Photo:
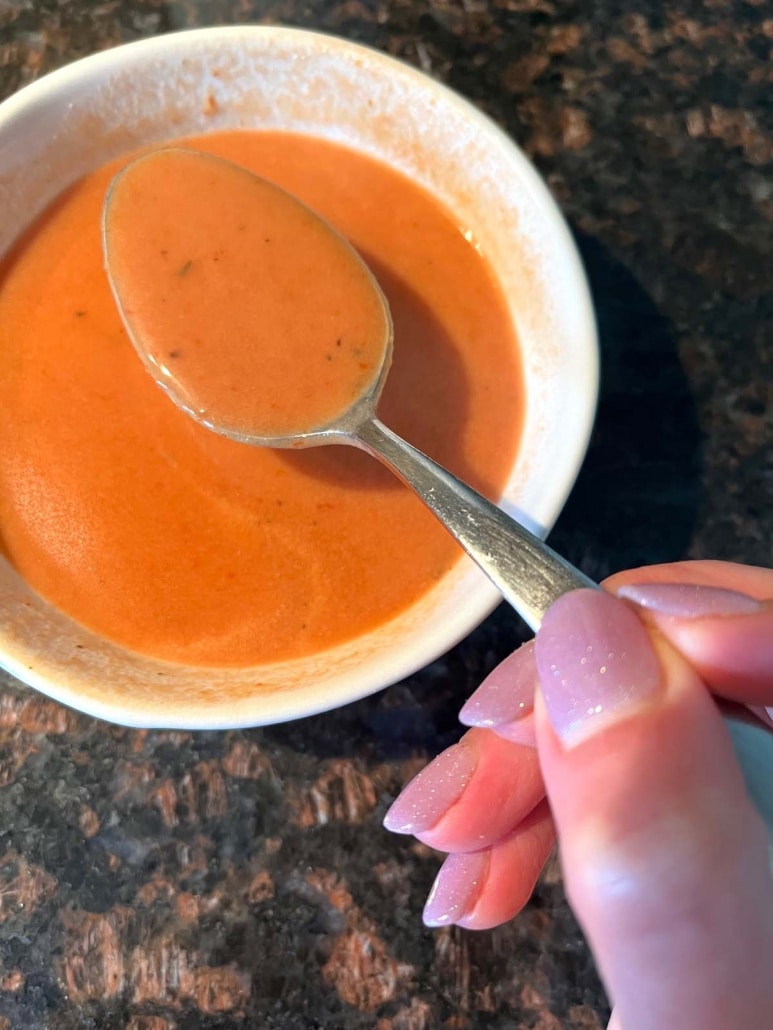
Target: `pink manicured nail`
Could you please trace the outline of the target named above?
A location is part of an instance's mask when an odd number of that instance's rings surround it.
[[[427,766],[406,786],[387,812],[383,822],[386,829],[399,833],[418,833],[433,827],[461,795],[475,772],[477,760],[467,743],[461,742],[443,752]]]
[[[511,722],[498,725],[492,728],[495,733],[500,737],[522,746],[527,746],[533,748],[537,748],[535,725],[534,719],[524,717]]]
[[[700,585],[670,583],[627,584],[618,589],[617,596],[631,601],[644,608],[663,615],[693,618],[740,615],[755,613],[762,607],[756,600],[742,593],[730,590]]]
[[[536,661],[542,693],[552,725],[565,744],[571,745],[601,729],[607,722],[634,709],[663,689],[660,666],[645,629],[634,611],[614,597],[601,590],[582,589],[564,595],[548,610],[536,638]]]
[[[453,924],[470,912],[477,900],[488,870],[490,857],[488,851],[451,854],[444,861],[433,885],[423,912],[423,920],[426,926],[436,927]]]
[[[459,719],[466,726],[490,727],[511,722],[528,714],[533,708],[533,701],[537,678],[537,673],[534,655],[534,642],[530,641],[512,654],[496,667],[471,696],[459,712]]]

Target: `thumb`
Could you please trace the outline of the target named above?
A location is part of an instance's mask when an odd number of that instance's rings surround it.
[[[583,590],[562,596],[548,612],[536,639],[536,659],[541,689],[535,711],[540,760],[559,835],[562,862],[568,897],[587,935],[623,1030],[658,1030],[671,1025],[687,1030],[725,1030],[729,1027],[773,1026],[773,982],[768,965],[773,948],[773,893],[766,834],[748,798],[726,731],[707,690],[680,656],[659,638],[651,638],[629,606],[601,591]]]

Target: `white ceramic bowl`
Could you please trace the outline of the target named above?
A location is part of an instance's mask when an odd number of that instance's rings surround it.
[[[148,39],[79,61],[27,87],[0,106],[0,253],[63,187],[100,164],[138,146],[192,134],[236,128],[280,128],[335,140],[386,161],[431,190],[465,225],[471,225],[508,298],[522,349],[527,403],[521,446],[502,503],[540,534],[551,528],[572,486],[587,446],[597,394],[597,339],[587,285],[570,235],[546,188],[519,149],[471,105],[427,77],[379,53],[326,35],[282,28],[230,27],[205,29]],[[77,709],[122,724],[157,727],[220,728],[273,723],[322,711],[367,695],[419,669],[455,644],[482,620],[499,600],[496,591],[467,559],[418,604],[375,632],[318,656],[246,669],[206,669],[174,665],[137,655],[83,629],[35,595],[8,564],[0,559],[0,663],[25,683]]]

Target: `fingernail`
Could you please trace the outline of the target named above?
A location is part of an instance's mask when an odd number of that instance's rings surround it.
[[[488,851],[479,852],[451,854],[445,860],[435,880],[423,912],[423,921],[427,926],[436,927],[453,924],[470,912],[476,902],[488,871],[490,855]]]
[[[536,638],[536,661],[542,693],[553,728],[565,744],[571,745],[591,735],[614,719],[627,714],[658,694],[662,688],[660,665],[643,624],[633,610],[602,590],[581,589],[564,595],[548,610]]]
[[[653,583],[649,584],[631,584],[620,587],[617,592],[617,596],[633,602],[644,608],[663,615],[690,618],[751,614],[759,611],[762,606],[754,599],[742,593],[726,589],[692,584]]]
[[[490,727],[511,722],[528,714],[533,708],[534,693],[537,681],[537,673],[534,655],[534,642],[530,641],[507,658],[491,672],[460,710],[459,719],[466,726]]]
[[[443,752],[427,766],[406,786],[387,812],[382,823],[386,829],[398,833],[417,833],[432,828],[459,798],[472,777],[477,766],[477,758],[466,743],[460,742]]]
[[[769,707],[756,706],[750,705],[748,709],[762,724],[769,728],[773,728],[773,708]]]
[[[533,718],[522,718],[512,722],[501,724],[493,728],[493,732],[498,736],[516,744],[533,748],[537,748],[535,724]]]

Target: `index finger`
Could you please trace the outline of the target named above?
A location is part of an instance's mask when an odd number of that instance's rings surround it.
[[[773,570],[716,561],[695,561],[653,566],[618,573],[605,581],[605,589],[635,604],[641,617],[655,628],[684,656],[706,685],[717,695],[749,705],[773,706],[773,599]]]

